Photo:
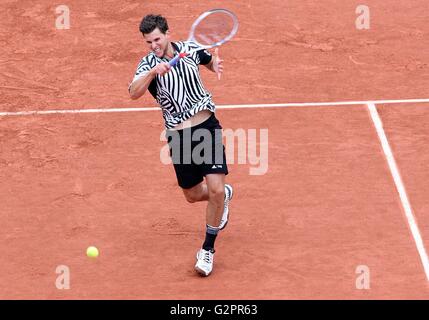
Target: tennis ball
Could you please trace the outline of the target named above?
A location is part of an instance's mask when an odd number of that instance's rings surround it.
[[[95,247],[93,246],[89,246],[91,247],[88,247],[86,252],[88,257],[91,258],[97,258],[99,254],[99,250]]]

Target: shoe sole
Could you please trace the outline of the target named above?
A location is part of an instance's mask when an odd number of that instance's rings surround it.
[[[202,270],[197,267],[195,267],[196,272],[200,275],[206,277],[210,275],[210,273],[208,274],[206,274],[206,272]]]
[[[229,201],[231,201],[233,197],[233,189],[231,185],[228,185],[227,187],[229,190],[231,195]],[[222,230],[225,229],[229,221],[229,218],[230,212],[228,207],[228,219],[223,227],[218,230]]]

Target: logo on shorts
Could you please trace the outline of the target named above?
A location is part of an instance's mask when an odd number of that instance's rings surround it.
[[[222,165],[214,165],[213,164],[212,169],[219,169],[217,168],[222,169]]]

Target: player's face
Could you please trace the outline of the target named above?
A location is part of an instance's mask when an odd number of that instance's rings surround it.
[[[168,30],[165,35],[157,28],[156,27],[151,33],[143,35],[145,40],[149,47],[156,55],[157,56],[161,58],[166,54],[168,46],[169,40],[169,34]]]

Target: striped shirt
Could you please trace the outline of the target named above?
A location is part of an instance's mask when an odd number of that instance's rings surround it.
[[[215,106],[212,100],[212,96],[204,87],[199,72],[199,64],[204,65],[210,63],[212,57],[209,52],[201,48],[201,50],[194,52],[190,55],[180,59],[176,66],[163,76],[157,75],[150,84],[148,90],[161,107],[166,128],[171,129],[190,118],[200,111],[205,110],[215,111]],[[143,77],[153,68],[158,64],[164,62],[168,62],[169,58],[159,58],[152,51],[141,60],[138,66],[134,77],[133,82]],[[177,53],[184,53],[201,47],[192,42],[172,42],[173,47]]]

